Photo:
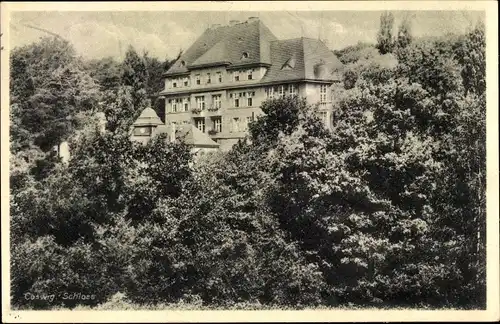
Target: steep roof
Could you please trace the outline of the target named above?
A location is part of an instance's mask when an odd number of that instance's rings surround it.
[[[159,125],[163,124],[153,109],[148,107],[143,110],[140,115],[133,124],[135,126],[155,125]]]
[[[188,68],[209,64],[226,62],[232,65],[263,63],[271,64],[270,51],[270,42],[277,39],[267,27],[257,19],[256,21],[239,23],[231,26],[223,26],[216,28],[207,29],[181,56],[166,73],[167,75],[188,72]],[[243,58],[243,53],[246,53],[247,58]]]
[[[215,148],[219,147],[219,144],[211,139],[209,136],[199,130],[198,128],[191,124],[185,124],[176,126],[176,139],[184,142],[185,144],[196,147],[211,147]],[[163,125],[158,127],[157,134],[164,133],[171,134],[172,130],[172,125]]]
[[[343,65],[335,55],[323,42],[319,40],[301,37],[303,38],[299,38],[286,40],[277,40],[272,42],[270,47],[272,64],[263,78],[261,82],[288,81],[302,79],[329,80],[335,80],[339,79],[341,70]]]
[[[261,63],[271,65],[261,82],[270,82],[300,80],[307,79],[328,81],[333,80],[340,80],[343,65],[333,52],[321,40],[301,37],[294,39],[278,40],[266,26],[260,20],[249,21],[229,26],[207,29],[165,74],[175,74],[188,72],[192,68],[221,64],[225,64],[235,67],[242,65]]]

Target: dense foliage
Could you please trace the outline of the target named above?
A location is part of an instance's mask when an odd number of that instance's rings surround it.
[[[334,307],[350,305],[485,308],[485,43],[483,27],[479,26],[465,35],[454,38],[427,40],[412,39],[394,53],[380,54],[373,45],[361,44],[336,53],[346,65],[344,86],[337,90],[333,110],[333,131],[326,130],[312,107],[298,97],[267,100],[261,107],[264,114],[250,124],[249,135],[229,151],[203,155],[195,159],[183,143],[169,143],[161,136],[142,146],[129,141],[127,128],[147,102],[149,80],[159,65],[131,50],[122,64],[109,59],[91,62],[71,73],[60,67],[77,63],[69,45],[47,40],[12,52],[12,74],[11,243],[12,305],[27,308],[73,307],[80,305],[140,305],[147,306],[169,304],[223,307]],[[76,118],[78,112],[87,118],[72,129],[64,128],[73,151],[68,165],[56,162],[44,174],[34,173],[35,161],[48,159],[36,138],[60,139],[48,134],[52,115]],[[93,120],[84,113],[106,110],[109,130],[101,133]],[[47,116],[44,126],[37,129],[28,117],[29,108]],[[63,292],[96,295],[92,300],[73,300],[60,298]],[[58,294],[54,300],[26,299],[25,294]],[[52,88],[53,79],[66,82],[66,87]],[[62,59],[57,65],[47,66],[55,54]],[[51,100],[39,100],[37,94],[50,92]],[[36,79],[38,69],[47,75],[43,82]],[[40,55],[47,60],[33,60],[31,55]],[[102,106],[91,100],[94,92]]]

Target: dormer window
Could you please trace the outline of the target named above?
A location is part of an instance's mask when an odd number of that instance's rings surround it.
[[[294,69],[295,65],[296,62],[295,57],[291,57],[283,64],[282,69],[283,70],[289,70]]]
[[[185,61],[181,61],[180,64],[182,67],[185,67],[186,64]]]
[[[249,54],[247,52],[243,52],[242,55],[242,59],[248,59],[249,58]]]

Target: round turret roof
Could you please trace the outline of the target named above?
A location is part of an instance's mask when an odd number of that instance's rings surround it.
[[[148,107],[143,110],[140,115],[134,123],[133,125],[136,126],[143,126],[147,125],[150,126],[157,125],[161,125],[163,124],[156,113],[152,108]]]

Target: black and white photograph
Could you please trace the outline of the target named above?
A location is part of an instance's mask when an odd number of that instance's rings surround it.
[[[482,311],[498,321],[498,283],[498,52],[488,53],[493,28],[497,52],[497,4],[492,2],[459,3],[431,10],[415,3],[362,2],[350,7],[348,2],[287,2],[258,2],[135,3],[135,7],[111,3],[109,9],[92,8],[92,3],[61,6],[16,7],[15,3],[2,3],[2,107],[2,254],[3,312],[10,321],[22,321],[22,311],[71,311],[73,321],[84,321],[75,314],[105,311],[161,311],[169,312],[214,311],[364,311]]]

